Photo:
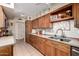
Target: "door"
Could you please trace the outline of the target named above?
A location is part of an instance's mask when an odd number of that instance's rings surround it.
[[[15,21],[14,24],[14,32],[13,30],[15,39],[20,40],[21,39],[25,39],[25,22],[21,22]]]

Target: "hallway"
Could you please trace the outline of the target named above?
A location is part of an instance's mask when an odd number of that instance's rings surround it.
[[[14,54],[12,55],[17,56],[44,56],[42,54],[29,44],[25,42],[22,41],[24,40],[19,40],[19,42],[18,40],[14,46],[14,51],[13,52]]]

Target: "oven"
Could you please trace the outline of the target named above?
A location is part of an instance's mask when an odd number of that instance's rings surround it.
[[[71,56],[79,56],[79,47],[76,47],[72,46],[71,49]]]

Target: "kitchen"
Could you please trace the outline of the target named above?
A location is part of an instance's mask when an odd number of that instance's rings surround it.
[[[30,9],[29,9],[25,9],[29,11],[31,9],[35,7],[34,6],[37,6],[35,11],[31,11],[39,13],[37,14],[32,13],[33,16],[34,15],[36,16],[32,17],[30,16],[28,17],[27,18],[23,12],[22,15],[21,14],[19,18],[17,15],[16,19],[14,15],[15,15],[18,13],[13,11],[14,10],[20,9],[17,11],[21,13],[20,8],[22,8],[21,4],[22,5],[23,3],[15,3],[14,8],[15,9],[11,8],[13,9],[6,8],[6,7],[1,5],[0,12],[1,12],[0,17],[1,18],[0,23],[0,38],[1,36],[0,41],[1,41],[0,46],[0,56],[16,56],[17,52],[19,56],[21,54],[23,53],[24,55],[24,56],[28,56],[28,54],[25,54],[25,50],[29,51],[30,51],[32,50],[28,47],[29,45],[36,51],[38,51],[38,56],[42,55],[43,56],[79,56],[79,19],[78,21],[79,17],[79,11],[78,13],[79,8],[79,4],[77,3],[48,3],[50,4],[44,3],[28,3],[30,4],[24,3],[25,6],[24,7],[23,10],[25,7],[26,6],[27,7],[31,5],[33,6]],[[30,56],[35,56],[37,55],[36,52],[35,53],[34,51],[35,55],[31,52],[29,54]],[[42,9],[44,10],[40,12],[38,12],[37,11]],[[42,8],[47,7],[48,6],[47,10]],[[21,51],[20,49],[24,48],[24,52],[23,50]],[[41,6],[45,5],[46,6],[42,7]],[[31,12],[30,13],[30,14],[26,13],[27,14],[30,15],[31,14]],[[23,47],[23,45],[22,45],[23,44],[26,45]],[[8,13],[5,11],[8,10]],[[12,19],[13,20],[8,20],[8,19]],[[12,17],[11,15],[12,12]],[[19,47],[17,48],[14,47]],[[21,7],[19,7],[20,5]],[[48,7],[50,6],[50,8]],[[18,42],[19,42],[20,42],[19,44]],[[22,44],[21,43],[21,42],[23,43]],[[25,48],[26,47],[26,50]],[[15,51],[16,50],[18,51]]]

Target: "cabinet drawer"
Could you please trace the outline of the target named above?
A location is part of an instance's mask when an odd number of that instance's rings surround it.
[[[13,55],[13,46],[3,46],[5,47],[0,47],[0,56],[9,56]]]

